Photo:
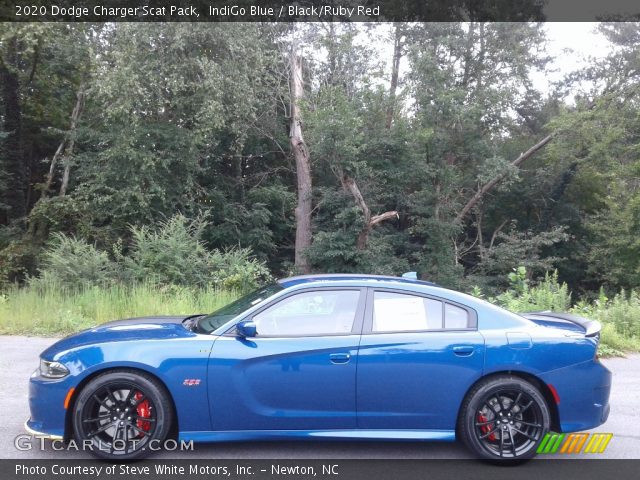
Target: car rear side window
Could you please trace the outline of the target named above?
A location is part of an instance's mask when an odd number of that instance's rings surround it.
[[[402,294],[390,292],[376,291],[374,295],[373,306],[373,319],[372,332],[414,331],[438,329],[443,329],[443,303],[437,300],[408,294]]]
[[[445,329],[465,329],[470,327],[470,317],[468,311],[462,308],[447,303],[445,306]]]
[[[469,310],[438,299],[409,294],[386,291],[375,291],[373,298],[373,314],[372,333],[440,330],[447,329],[456,330],[474,328],[476,324],[475,317],[471,315]]]
[[[271,306],[254,316],[253,320],[256,324],[257,336],[307,336],[349,334],[353,327],[360,295],[360,290],[319,290],[296,294],[286,298]]]

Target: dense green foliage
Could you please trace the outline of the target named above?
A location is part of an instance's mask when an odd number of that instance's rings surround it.
[[[45,289],[52,284],[68,290],[119,283],[127,285],[144,283],[149,284],[204,288],[215,287],[230,290],[246,291],[257,287],[270,279],[270,274],[262,263],[250,257],[250,252],[246,249],[235,248],[224,251],[208,250],[200,240],[201,234],[207,223],[201,220],[189,221],[181,214],[162,222],[156,231],[144,226],[131,228],[132,243],[125,254],[121,243],[114,245],[112,252],[103,251],[84,240],[55,232],[49,245],[43,251],[39,276],[30,280],[31,287]]]
[[[474,287],[513,306],[499,294],[511,286],[506,275],[523,265],[528,290],[514,291],[520,302],[537,304],[536,283],[549,284],[544,272],[557,270],[558,281],[574,294],[570,303],[592,306],[601,289],[615,300],[640,287],[640,26],[636,23],[601,24],[599,28],[614,47],[609,55],[570,75],[547,91],[537,91],[531,73],[548,67],[543,24],[486,22],[382,25],[302,24],[3,24],[0,33],[0,288],[14,292],[15,284],[59,284],[74,289],[111,284],[133,285],[141,282],[189,287],[245,289],[269,277],[294,273],[296,173],[289,140],[290,107],[288,57],[293,48],[303,57],[304,91],[302,128],[310,156],[313,181],[312,245],[305,253],[316,271],[398,274],[411,269],[446,286],[470,290]],[[570,306],[566,294],[554,308]]]

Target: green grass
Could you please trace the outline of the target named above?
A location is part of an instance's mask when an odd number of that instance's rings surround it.
[[[216,289],[193,289],[181,287],[164,287],[143,284],[130,287],[115,285],[108,287],[94,287],[72,291],[47,284],[44,288],[15,288],[0,294],[0,334],[59,335],[71,333],[112,320],[140,316],[163,315],[184,315],[200,313],[209,313],[239,297],[239,292]]]
[[[622,356],[627,352],[640,352],[640,292],[634,290],[630,293],[622,291],[609,300],[602,291],[597,299],[590,301],[580,300],[572,305],[572,295],[566,284],[558,282],[557,273],[546,275],[544,280],[531,287],[524,283],[518,284],[519,288],[513,288],[495,297],[488,298],[488,300],[514,312],[524,312],[548,310],[560,312],[565,311],[587,318],[599,321],[602,325],[599,354],[603,356]],[[478,288],[474,288],[472,295],[483,297],[482,291]]]
[[[638,291],[634,291],[629,294],[623,291],[609,299],[601,293],[599,298],[592,302],[579,302],[571,309],[572,313],[600,321],[603,327],[601,334],[601,351],[606,354],[619,355],[625,352],[640,352],[640,295]]]

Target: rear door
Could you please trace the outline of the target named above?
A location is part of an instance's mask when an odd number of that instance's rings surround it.
[[[357,353],[364,312],[366,288],[307,288],[282,297],[251,316],[257,327],[257,337],[241,338],[232,332],[217,339],[212,351],[209,369],[209,394],[213,430],[307,430],[356,429],[356,405],[355,390]]]
[[[369,290],[363,331],[358,356],[357,389],[358,415],[358,429],[454,429],[460,403],[469,386],[481,376],[484,358],[484,339],[477,329],[477,314],[466,306],[438,298],[406,291],[380,288]]]

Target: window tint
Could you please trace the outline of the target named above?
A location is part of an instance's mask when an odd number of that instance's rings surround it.
[[[288,297],[254,316],[253,320],[256,324],[258,336],[296,336],[334,334],[349,334],[352,330],[358,303],[360,292],[356,290],[338,290],[334,291],[321,291],[305,292]]]
[[[469,327],[469,313],[465,309],[449,304],[445,304],[445,328],[452,329],[461,329]]]
[[[438,329],[442,329],[443,309],[443,303],[437,300],[406,294],[402,294],[387,292],[374,292],[373,319],[372,332],[408,331]]]

